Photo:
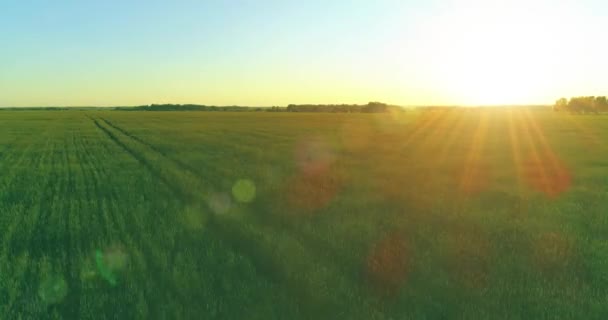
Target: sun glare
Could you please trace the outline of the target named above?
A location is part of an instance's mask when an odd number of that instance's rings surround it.
[[[563,60],[555,54],[563,54],[563,40],[557,40],[568,32],[560,22],[557,14],[544,17],[536,15],[535,12],[521,12],[508,7],[487,7],[478,6],[448,11],[428,23],[426,37],[426,54],[432,58],[433,64],[429,69],[435,80],[436,85],[455,101],[470,105],[519,104],[545,100],[552,97],[560,79],[556,74],[557,70],[564,72]]]

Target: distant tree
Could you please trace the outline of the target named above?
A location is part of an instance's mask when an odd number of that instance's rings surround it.
[[[570,99],[567,106],[567,110],[572,113],[580,113],[583,111],[584,107],[583,102],[581,97],[574,97]]]
[[[598,107],[599,105],[596,100],[596,97],[592,96],[582,96],[580,97],[574,97],[569,100],[567,104],[563,109],[572,113],[597,113],[599,109]],[[558,100],[559,101],[562,99]]]
[[[555,112],[556,111],[566,111],[568,107],[568,99],[564,98],[561,98],[557,100],[553,108]]]
[[[375,113],[380,112],[388,112],[388,105],[384,103],[378,102],[370,102],[361,110],[364,112],[371,112]]]
[[[608,101],[606,97],[607,96],[599,96],[595,98],[594,106],[597,112],[608,112]]]

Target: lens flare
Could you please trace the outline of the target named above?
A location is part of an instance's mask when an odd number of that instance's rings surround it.
[[[64,300],[68,293],[68,287],[67,283],[63,277],[59,275],[52,275],[43,281],[40,285],[38,292],[40,299],[47,305],[51,305],[60,303]]]
[[[99,273],[110,285],[115,286],[117,285],[121,274],[125,271],[128,259],[127,254],[119,247],[113,247],[108,249],[103,252],[101,250],[97,250],[95,254],[95,259],[97,268]]]
[[[253,201],[256,195],[256,188],[254,182],[248,179],[240,179],[233,185],[232,190],[232,195],[238,202],[243,203],[249,203]]]
[[[207,204],[213,213],[220,215],[229,212],[232,206],[232,201],[229,195],[225,193],[211,193],[207,198]]]
[[[393,295],[400,289],[407,279],[410,267],[410,249],[405,237],[397,233],[391,233],[374,246],[366,261],[366,273],[372,287],[384,294]]]

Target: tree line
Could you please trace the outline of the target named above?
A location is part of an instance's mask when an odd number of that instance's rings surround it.
[[[556,101],[553,107],[553,111],[564,111],[572,113],[593,113],[608,112],[608,101],[606,96],[582,96],[578,97],[573,97],[569,99],[565,98],[561,98]]]
[[[380,113],[392,111],[402,110],[402,108],[379,102],[370,102],[364,105],[350,104],[306,104],[300,105],[292,104],[288,105],[285,111],[290,112],[320,112],[343,113]]]
[[[139,106],[133,107],[118,107],[114,108],[115,110],[130,111],[250,111],[250,107],[236,106],[224,106],[220,107],[216,106],[211,106],[192,104],[152,104],[150,105]]]
[[[313,112],[336,113],[380,113],[392,111],[403,111],[404,109],[400,107],[380,102],[371,102],[363,105],[351,104],[291,104],[286,107],[272,106],[274,107],[256,107],[234,106],[211,106],[192,104],[155,104],[133,107],[116,107],[115,110],[130,111],[232,111],[240,111],[275,112]]]

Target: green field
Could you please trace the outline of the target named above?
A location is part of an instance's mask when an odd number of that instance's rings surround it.
[[[603,319],[608,313],[608,143],[608,123],[606,116],[573,116],[534,108],[413,111],[400,114],[315,114],[279,113],[70,111],[0,111],[0,319],[82,319],[105,318],[134,319]]]

